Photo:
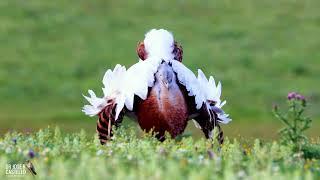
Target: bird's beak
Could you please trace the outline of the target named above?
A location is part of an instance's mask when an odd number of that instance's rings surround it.
[[[167,83],[165,83],[166,88],[169,89],[169,84]]]
[[[162,81],[164,85],[168,90],[169,88],[169,83],[168,82],[163,80],[164,81]]]

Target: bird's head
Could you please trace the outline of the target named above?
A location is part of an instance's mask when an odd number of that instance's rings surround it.
[[[162,29],[156,30],[158,29],[153,29],[146,33],[144,41],[139,42],[137,48],[137,53],[141,60],[145,60],[150,57],[152,57],[152,56],[161,58],[165,60],[169,60],[173,59],[177,60],[181,62],[183,57],[183,51],[182,46],[177,43],[174,39],[173,35],[171,33],[166,30]]]

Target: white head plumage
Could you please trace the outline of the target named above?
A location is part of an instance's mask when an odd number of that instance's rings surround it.
[[[148,57],[156,57],[161,58],[165,60],[170,60],[174,58],[173,50],[174,46],[174,38],[171,32],[168,31],[163,29],[151,29],[145,36],[144,43],[145,49],[148,55]]]

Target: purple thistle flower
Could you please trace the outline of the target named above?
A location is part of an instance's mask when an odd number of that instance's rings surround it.
[[[305,97],[303,95],[299,94],[297,94],[296,99],[298,100],[305,101]]]
[[[291,100],[296,98],[297,94],[298,93],[292,92],[288,93],[288,97],[287,95],[288,100]]]
[[[35,153],[31,148],[28,153],[28,155],[31,159],[35,157]]]

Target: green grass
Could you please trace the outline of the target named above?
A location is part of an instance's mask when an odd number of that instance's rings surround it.
[[[131,127],[124,127],[117,131],[113,141],[108,142],[106,146],[101,146],[96,137],[81,131],[71,134],[62,133],[59,129],[45,129],[27,135],[13,132],[0,137],[0,169],[4,170],[7,164],[20,164],[29,159],[33,164],[37,173],[37,179],[159,179],[293,179],[320,179],[320,160],[310,157],[305,159],[303,153],[294,153],[291,146],[281,145],[277,142],[255,140],[249,141],[242,139],[227,140],[220,149],[215,142],[203,140],[195,140],[191,137],[174,140],[168,139],[162,143],[148,135],[137,137]],[[309,153],[316,150],[319,158],[320,152],[319,140],[313,144],[314,148]],[[25,179],[33,179],[32,175],[28,173],[21,176]],[[10,178],[1,172],[0,179]],[[29,154],[31,150],[36,156],[32,159]],[[12,140],[16,138],[16,144]]]
[[[31,159],[38,173],[37,178],[42,179],[184,179],[295,179],[320,179],[319,143],[320,111],[320,87],[319,83],[320,71],[320,12],[320,1],[316,0],[299,1],[293,0],[191,1],[193,0],[159,1],[133,0],[129,1],[103,0],[68,0],[45,1],[41,0],[1,0],[0,5],[0,171],[4,172],[6,164],[24,163],[31,149],[37,155]],[[140,131],[138,125],[127,119],[120,130],[116,131],[115,140],[102,147],[94,135],[96,119],[87,117],[80,111],[85,102],[82,96],[89,88],[101,93],[102,77],[106,70],[118,64],[130,66],[138,60],[135,50],[138,41],[143,40],[145,32],[152,28],[165,28],[173,32],[177,41],[181,43],[184,49],[184,64],[195,72],[199,68],[223,83],[223,97],[227,100],[226,111],[232,115],[233,122],[223,127],[227,139],[221,150],[214,144],[204,139],[200,131],[193,128],[193,123],[189,124],[183,137],[175,140],[169,139],[162,143]],[[307,133],[311,137],[311,144],[303,147],[304,154],[294,152],[290,146],[282,145],[277,142],[277,132],[281,125],[273,117],[271,110],[273,102],[281,107],[285,105],[286,94],[290,91],[296,91],[306,95],[308,102],[307,114],[315,121]],[[61,129],[44,129],[49,125],[58,125]],[[8,178],[4,173],[0,173],[0,179]],[[22,177],[29,179],[34,178],[29,174]],[[15,145],[12,139],[18,140]]]
[[[90,130],[94,122],[79,111],[85,102],[81,94],[90,88],[100,92],[102,77],[105,71],[119,63],[129,66],[138,61],[135,49],[137,42],[143,40],[145,32],[152,28],[166,28],[173,32],[176,38],[184,47],[184,63],[195,72],[197,68],[202,68],[207,75],[212,75],[223,83],[223,96],[228,102],[226,109],[235,121],[245,124],[239,134],[251,132],[255,124],[268,124],[274,126],[271,111],[272,102],[281,103],[288,91],[298,91],[307,96],[310,106],[310,113],[317,123],[320,119],[320,90],[319,82],[320,72],[320,35],[320,2],[316,0],[301,1],[285,0],[272,1],[268,0],[256,1],[252,0],[234,1],[200,1],[182,0],[174,2],[167,0],[155,2],[142,0],[122,1],[111,0],[74,1],[12,0],[1,0],[0,5],[0,131],[4,132],[8,129],[40,128],[52,124],[58,124],[64,129],[76,129],[80,126]],[[260,136],[273,134],[266,129]],[[315,137],[319,128],[311,132]],[[237,128],[237,124],[230,127],[232,129]]]

